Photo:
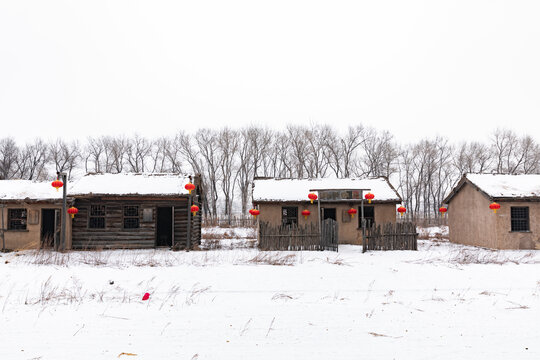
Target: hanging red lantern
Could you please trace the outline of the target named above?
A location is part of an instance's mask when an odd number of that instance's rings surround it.
[[[354,208],[351,208],[347,211],[348,213],[351,217],[352,218],[354,218],[354,216],[357,212],[358,211]]]
[[[367,199],[369,204],[371,204],[372,199],[374,199],[375,195],[369,192],[365,195],[365,199]]]
[[[77,208],[72,206],[73,207],[71,207],[67,210],[68,214],[70,214],[73,219],[74,217],[78,212],[78,209]]]
[[[249,210],[249,213],[256,219],[257,217],[260,213],[261,212],[257,209],[253,209]]]
[[[190,182],[185,185],[185,189],[188,190],[189,194],[191,194],[191,191],[196,189],[195,185]]]
[[[499,204],[495,202],[494,202],[489,205],[489,207],[496,215],[497,210],[501,208],[500,204]]]
[[[191,207],[191,211],[193,216],[197,216],[196,215],[199,210],[199,207],[196,205],[192,205]]]
[[[307,210],[303,210],[301,213],[304,217],[307,221],[307,217],[310,215],[310,211],[306,209]]]
[[[447,211],[447,208],[445,207],[441,207],[439,208],[439,212],[440,212],[443,217]]]
[[[59,189],[59,188],[63,187],[63,182],[57,179],[58,180],[56,180],[51,183],[52,187],[56,188],[57,192]]]
[[[400,217],[406,212],[406,208],[404,206],[400,206],[397,210],[399,212],[400,216]]]
[[[309,200],[310,199],[312,205],[315,199],[316,201],[318,197],[317,194],[313,193],[309,193],[308,196]]]

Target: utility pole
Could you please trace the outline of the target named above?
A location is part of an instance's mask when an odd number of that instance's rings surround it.
[[[1,230],[0,228],[2,239],[2,251],[5,252],[5,238],[4,231],[5,233],[4,224],[4,211],[5,205],[3,204],[0,205],[1,209]]]
[[[63,183],[63,199],[61,219],[61,235],[60,244],[55,244],[55,249],[63,251],[65,250],[66,240],[66,226],[67,204],[67,174],[63,172],[57,172],[57,178],[61,179]]]

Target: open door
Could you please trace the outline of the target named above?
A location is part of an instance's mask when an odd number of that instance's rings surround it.
[[[157,207],[156,226],[156,247],[173,247],[173,234],[172,211],[172,207]]]
[[[335,221],[337,220],[336,213],[336,208],[322,208],[322,220],[331,219]]]
[[[41,216],[41,248],[52,248],[54,245],[54,241],[56,225],[55,217],[56,209],[42,209]]]

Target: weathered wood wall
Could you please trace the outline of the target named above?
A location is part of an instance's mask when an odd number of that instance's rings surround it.
[[[152,248],[156,246],[156,220],[158,207],[174,207],[174,249],[182,249],[186,247],[187,239],[187,202],[187,198],[161,199],[141,197],[118,197],[114,198],[93,198],[75,199],[75,206],[80,210],[73,220],[72,239],[72,249],[118,248]],[[105,229],[95,229],[89,228],[89,213],[91,205],[105,205]],[[124,229],[124,209],[126,205],[139,206],[139,228],[131,229]],[[191,241],[192,246],[200,245],[201,233],[200,212],[192,218]],[[143,215],[144,209],[152,209],[152,219],[144,222]]]

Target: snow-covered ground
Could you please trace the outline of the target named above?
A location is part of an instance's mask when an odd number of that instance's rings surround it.
[[[244,246],[252,230],[233,230],[245,238],[236,242],[243,247],[235,248],[233,238],[224,249],[203,251],[175,252],[164,250],[130,250],[59,253],[27,251],[0,255],[0,359],[338,359],[540,359],[540,251],[494,251],[451,244],[439,239],[420,241],[419,251],[361,253],[361,247],[340,246],[339,252],[262,252]],[[149,301],[140,300],[145,292],[151,293]],[[209,233],[228,230],[204,230]]]

